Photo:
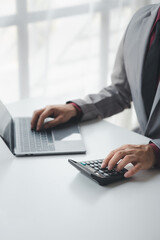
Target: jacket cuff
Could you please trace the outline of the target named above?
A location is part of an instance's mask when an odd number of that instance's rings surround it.
[[[154,143],[150,142],[149,145],[152,146],[156,159],[155,167],[160,167],[160,150]]]

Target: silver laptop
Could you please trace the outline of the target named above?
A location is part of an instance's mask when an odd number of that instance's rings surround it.
[[[43,130],[39,132],[32,130],[30,123],[32,118],[15,118],[14,120],[4,105],[0,100],[0,135],[6,144],[13,154],[17,156],[34,155],[45,155],[62,154],[66,154],[85,153],[86,151],[82,138],[78,124],[69,122],[65,124],[58,126],[48,130]]]

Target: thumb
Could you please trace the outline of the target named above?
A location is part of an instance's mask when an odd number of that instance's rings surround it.
[[[63,123],[61,121],[61,117],[56,117],[55,119],[48,122],[44,124],[44,128],[46,129],[54,127],[60,124],[61,123]]]

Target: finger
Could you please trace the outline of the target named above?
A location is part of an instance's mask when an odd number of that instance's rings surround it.
[[[122,150],[117,152],[116,152],[112,158],[110,160],[108,164],[108,169],[111,170],[117,163],[118,162],[128,154],[128,151]]]
[[[121,171],[128,163],[133,163],[135,159],[135,156],[133,155],[127,155],[118,163],[117,170],[117,171]]]
[[[102,162],[101,168],[105,168],[108,164],[109,162],[116,153],[116,152],[121,151],[128,149],[130,149],[132,145],[126,144],[128,145],[123,145],[120,147],[116,149],[111,152],[110,153],[103,161],[103,164]]]
[[[124,177],[128,178],[132,176],[138,172],[140,169],[141,171],[141,163],[137,163],[136,165],[127,172],[124,174]]]
[[[112,157],[113,157],[116,152],[116,150],[112,150],[114,151],[111,151],[108,155],[103,161],[101,167],[101,168],[105,168],[108,164],[108,163]]]
[[[45,109],[42,109],[34,111],[31,121],[31,129],[35,129],[40,115],[41,115],[44,110]]]
[[[57,117],[55,119],[48,122],[44,124],[44,128],[46,129],[54,127],[62,123],[61,118],[61,116]]]
[[[45,109],[39,117],[37,124],[37,129],[35,130],[39,131],[41,129],[45,119],[50,116],[53,110],[54,109]]]

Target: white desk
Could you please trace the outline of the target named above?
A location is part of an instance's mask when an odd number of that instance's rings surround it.
[[[147,143],[148,139],[139,135],[111,124],[104,120],[98,122],[82,123],[82,132],[87,150],[87,154],[81,155],[57,156],[16,158],[9,151],[4,143],[0,140],[0,150],[1,154],[0,161],[0,240],[101,240],[105,239],[114,240],[160,240],[160,171],[156,170],[144,171],[137,174],[132,180],[109,185],[105,187],[102,187],[81,174],[73,167],[67,161],[69,157],[78,160],[85,160],[105,157],[112,149],[126,143]],[[36,106],[30,101],[22,101],[24,102],[10,105],[9,110],[15,116],[21,116],[30,115]],[[37,107],[42,103],[38,102]]]

